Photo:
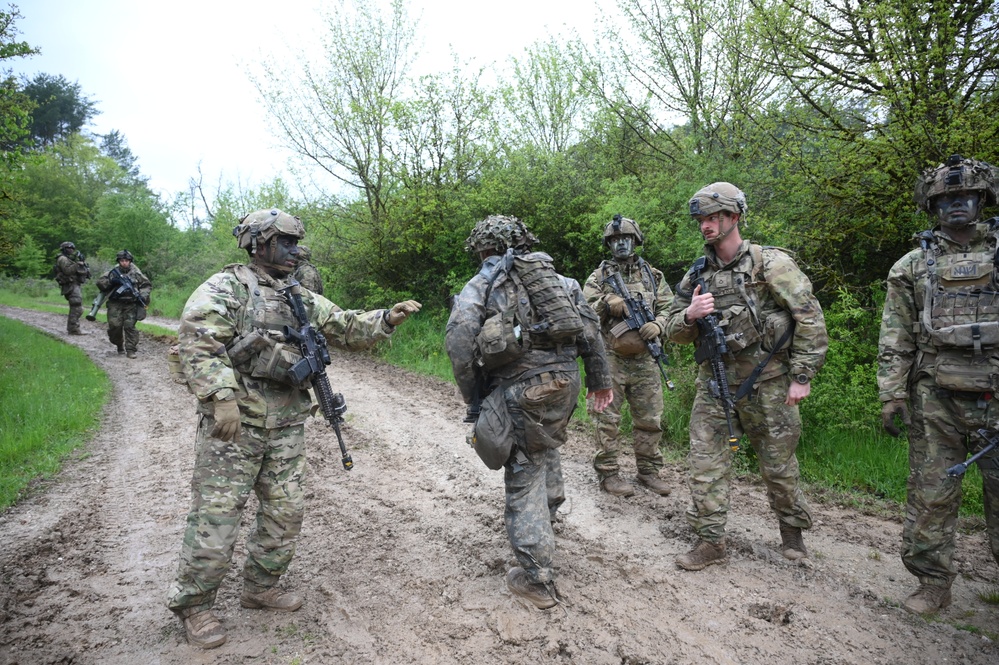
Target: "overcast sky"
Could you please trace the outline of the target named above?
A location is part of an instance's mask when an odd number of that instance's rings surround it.
[[[271,134],[256,92],[247,76],[247,63],[315,35],[322,0],[173,0],[164,3],[139,0],[14,0],[23,17],[17,24],[21,39],[42,50],[41,55],[11,63],[15,73],[31,77],[39,73],[59,75],[78,83],[100,112],[89,129],[102,135],[115,128],[123,134],[154,190],[169,196],[184,190],[200,164],[208,185],[219,179],[250,186],[269,181],[288,163],[278,138]],[[592,33],[597,14],[594,0],[512,0],[481,4],[452,0],[409,0],[410,15],[419,16],[425,68],[448,69],[451,48],[461,57],[484,65],[521,54],[524,48],[550,34],[565,34],[574,29],[586,37]]]

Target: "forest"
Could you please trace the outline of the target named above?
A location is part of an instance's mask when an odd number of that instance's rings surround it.
[[[244,259],[230,234],[241,215],[262,207],[279,207],[302,218],[330,298],[345,307],[368,308],[412,297],[424,303],[425,332],[442,329],[448,300],[477,269],[463,244],[474,223],[492,213],[523,218],[563,273],[582,281],[604,256],[601,229],[616,213],[637,220],[646,236],[643,255],[675,284],[702,250],[700,236],[686,211],[688,197],[707,183],[726,180],[745,190],[749,206],[743,237],[789,249],[812,280],[826,313],[831,339],[829,357],[802,415],[814,431],[880,436],[874,362],[885,278],[891,265],[912,246],[912,235],[933,223],[912,202],[917,174],[956,153],[999,164],[999,16],[992,0],[616,0],[615,20],[599,24],[594,39],[540,41],[489,75],[462,66],[428,75],[412,74],[419,28],[406,1],[338,0],[322,18],[326,35],[322,58],[257,62],[251,77],[284,145],[335,188],[307,190],[279,178],[251,188],[225,183],[212,188],[194,173],[188,189],[167,200],[151,191],[127,140],[128,127],[98,136],[87,128],[98,108],[79,85],[54,72],[18,77],[0,70],[0,277],[4,289],[48,288],[59,243],[71,238],[97,270],[111,266],[115,252],[126,246],[155,285],[153,313],[176,317],[192,289],[224,264]],[[18,8],[0,9],[0,66],[36,53],[37,46],[18,40]],[[688,350],[672,349],[680,375],[691,363]]]

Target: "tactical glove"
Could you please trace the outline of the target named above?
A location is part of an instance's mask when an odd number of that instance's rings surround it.
[[[882,412],[882,424],[885,431],[894,438],[900,436],[900,430],[895,423],[895,415],[899,416],[904,424],[908,426],[911,425],[910,415],[904,399],[895,399],[883,403]]]
[[[235,439],[238,435],[240,431],[240,417],[238,405],[236,399],[230,399],[214,402],[214,416],[215,424],[211,432],[211,436],[218,438],[224,441],[230,441]]]
[[[615,294],[610,294],[605,297],[605,302],[608,313],[613,317],[622,318],[626,315],[626,305],[623,298]]]
[[[392,326],[398,326],[403,322],[411,315],[421,310],[422,304],[414,300],[408,300],[397,304],[386,314],[385,319],[388,324]]]
[[[661,335],[663,331],[658,322],[653,321],[643,324],[639,329],[639,334],[643,340],[648,341],[653,340]]]

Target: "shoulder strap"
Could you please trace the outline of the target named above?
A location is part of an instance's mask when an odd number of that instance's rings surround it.
[[[266,304],[264,298],[260,295],[259,288],[259,283],[255,274],[245,264],[229,264],[225,269],[233,274],[239,282],[247,288],[250,301],[252,305],[253,317],[252,321],[264,321],[266,314]],[[247,332],[241,330],[239,334],[244,334]]]
[[[642,257],[638,257],[639,267],[643,276],[648,278],[648,284],[651,288],[651,289],[654,298],[656,294],[658,286],[657,282],[650,266]]]

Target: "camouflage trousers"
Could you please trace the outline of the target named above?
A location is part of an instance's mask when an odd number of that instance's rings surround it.
[[[553,567],[555,548],[554,532],[551,524],[559,507],[565,501],[564,484],[558,447],[565,442],[568,421],[575,406],[580,388],[580,378],[577,372],[547,372],[509,387],[506,393],[507,403],[513,421],[516,453],[505,466],[505,523],[509,540],[519,563],[533,582],[547,583],[555,579]]]
[[[66,299],[69,305],[69,310],[67,322],[67,332],[72,333],[80,332],[80,319],[83,315],[82,296],[81,286],[77,283],[61,285],[61,293]]]
[[[957,573],[953,560],[958,513],[962,498],[961,479],[946,475],[946,469],[965,460],[968,455],[985,445],[974,433],[996,422],[996,408],[992,406],[995,400],[979,400],[977,395],[956,395],[937,389],[932,378],[923,376],[912,388],[912,424],[909,430],[909,474],[907,482],[907,505],[903,527],[902,560],[907,569],[923,583],[949,586]],[[983,479],[985,517],[992,554],[999,565],[999,453],[994,452],[980,460],[979,466]]]
[[[758,388],[738,402],[732,418],[736,436],[746,435],[758,458],[761,475],[766,487],[769,504],[781,522],[804,529],[811,528],[812,520],[800,486],[798,462],[795,453],[801,433],[801,423],[798,407],[784,405],[790,380],[786,374],[760,383]],[[722,404],[708,393],[704,374],[697,378],[697,389],[690,420],[690,451],[688,455],[688,484],[693,502],[686,515],[689,523],[701,539],[715,543],[724,538],[729,504],[732,452],[727,442],[728,431]]]
[[[658,367],[654,359],[647,354],[633,358],[626,358],[608,352],[614,397],[612,403],[601,413],[589,412],[595,422],[598,450],[592,462],[601,478],[617,474],[619,470],[618,455],[621,445],[620,423],[622,406],[626,400],[631,413],[633,425],[633,445],[638,473],[656,475],[663,465],[663,457],[660,448],[662,433],[661,419],[664,409],[662,384]]]
[[[292,561],[304,514],[304,495],[302,485],[305,468],[304,425],[278,429],[264,429],[243,424],[237,441],[225,442],[210,436],[215,419],[207,415],[201,417],[197,435],[195,468],[192,483],[192,505],[187,521],[177,576],[168,596],[167,605],[172,611],[186,608],[209,609],[213,605],[217,590],[229,569],[239,529],[241,514],[252,490],[259,500],[255,526],[246,542],[246,559],[243,571],[244,585],[256,592],[274,586]]]
[[[137,351],[139,336],[136,326],[138,309],[135,302],[128,302],[107,300],[107,309],[108,336],[111,343],[117,346],[123,346],[126,351]]]

